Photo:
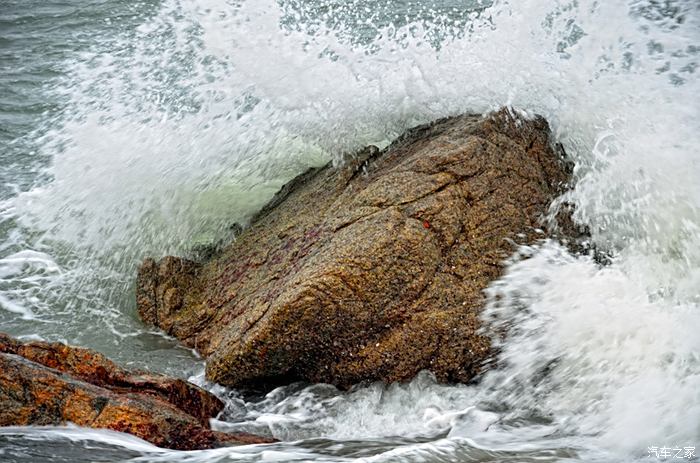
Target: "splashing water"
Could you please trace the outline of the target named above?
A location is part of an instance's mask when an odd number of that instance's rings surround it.
[[[203,382],[229,404],[217,427],[273,435],[286,443],[189,453],[169,452],[113,433],[75,429],[18,429],[0,431],[0,455],[20,455],[35,441],[63,449],[68,459],[95,459],[82,442],[117,459],[147,461],[624,461],[647,458],[647,446],[698,446],[700,440],[700,230],[700,84],[696,68],[700,53],[700,4],[692,0],[461,2],[441,1],[428,8],[405,1],[282,1],[166,0],[160,4],[137,4],[122,28],[113,27],[119,16],[90,37],[90,46],[61,60],[65,73],[42,91],[63,109],[45,114],[23,141],[31,151],[33,180],[8,192],[0,208],[0,324],[13,334],[61,339],[99,349],[128,364],[144,365],[187,377],[201,369],[201,362],[166,338],[144,330],[134,315],[132,288],[135,267],[143,256],[192,252],[193,246],[226,239],[234,222],[244,223],[283,183],[310,165],[319,165],[371,143],[383,145],[411,126],[463,112],[483,113],[505,105],[544,115],[575,165],[576,187],[556,202],[576,204],[574,219],[590,228],[592,245],[613,256],[604,268],[588,256],[574,256],[556,242],[520,249],[503,277],[489,288],[484,320],[500,352],[495,368],[473,386],[438,385],[427,373],[404,385],[369,385],[344,394],[326,385],[292,385],[254,400]]]

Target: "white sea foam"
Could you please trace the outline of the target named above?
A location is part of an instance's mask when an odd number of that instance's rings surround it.
[[[101,442],[106,444],[118,446],[141,452],[154,453],[162,453],[167,451],[151,444],[137,437],[127,434],[109,430],[82,428],[72,425],[59,427],[35,426],[34,427],[12,426],[0,428],[0,436],[14,436],[39,442],[48,440],[63,439],[75,442],[84,442],[88,441]]]

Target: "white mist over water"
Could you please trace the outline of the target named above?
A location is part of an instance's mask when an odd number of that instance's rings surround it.
[[[68,62],[69,77],[56,87],[70,102],[40,141],[42,155],[51,157],[50,181],[7,202],[6,213],[37,236],[41,253],[25,250],[0,260],[1,278],[22,283],[2,286],[0,305],[18,315],[51,325],[51,306],[40,294],[51,284],[63,298],[84,298],[94,318],[122,318],[133,307],[122,301],[137,263],[144,255],[185,252],[194,243],[222,239],[233,221],[244,222],[287,180],[304,169],[373,143],[384,144],[411,126],[462,112],[482,113],[506,104],[549,119],[556,139],[576,163],[576,188],[559,200],[576,204],[575,220],[590,227],[592,243],[614,255],[610,265],[602,268],[589,257],[573,256],[554,242],[521,251],[528,259],[514,259],[506,275],[489,289],[488,329],[506,329],[509,334],[500,344],[499,366],[475,386],[440,386],[424,375],[407,385],[369,386],[344,395],[322,386],[279,390],[257,404],[231,398],[232,423],[218,423],[222,428],[266,431],[288,441],[322,436],[336,440],[429,436],[435,439],[378,451],[377,461],[463,458],[478,455],[486,461],[525,458],[522,452],[560,450],[544,457],[554,460],[574,457],[619,461],[645,457],[647,446],[700,446],[700,156],[700,81],[696,64],[700,56],[700,4],[694,1],[498,1],[485,10],[476,7],[466,22],[406,20],[401,27],[385,26],[358,1],[345,6],[319,2],[318,22],[294,22],[296,3],[168,0],[136,30]],[[113,338],[123,340],[139,327],[108,321]],[[357,37],[356,24],[363,24],[380,35]],[[228,452],[218,451],[191,457],[212,462]],[[318,454],[300,445],[298,460]],[[436,33],[445,37],[436,50],[431,39]],[[480,455],[481,446],[497,454]],[[186,457],[168,453],[168,461]]]
[[[411,126],[463,111],[484,112],[507,104],[546,116],[578,165],[580,181],[572,199],[579,207],[579,219],[593,227],[596,240],[619,246],[656,225],[658,236],[682,246],[677,235],[697,219],[698,184],[692,181],[699,168],[692,155],[698,139],[697,80],[695,70],[700,32],[697,5],[675,1],[675,17],[653,20],[661,5],[639,2],[578,3],[574,2],[500,2],[473,18],[466,33],[453,25],[447,35],[461,32],[467,36],[444,41],[438,52],[423,38],[434,26],[414,22],[400,29],[385,27],[369,45],[353,43],[352,30],[312,28],[313,33],[280,28],[284,11],[275,2],[167,1],[157,15],[110,49],[84,53],[73,62],[70,78],[60,90],[69,94],[72,102],[43,146],[54,161],[49,173],[53,179],[45,188],[20,197],[17,204],[21,217],[31,217],[59,238],[100,249],[135,244],[156,247],[181,245],[208,227],[237,220],[256,210],[279,184],[310,164],[318,164],[341,153],[389,140]],[[668,206],[686,209],[676,215]]]

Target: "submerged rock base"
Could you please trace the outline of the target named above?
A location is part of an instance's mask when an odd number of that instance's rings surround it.
[[[531,243],[549,234],[541,222],[551,202],[566,186],[569,179],[562,157],[552,149],[547,122],[541,118],[526,119],[505,109],[487,117],[465,115],[412,129],[383,151],[371,146],[336,169],[330,165],[311,170],[289,183],[252,221],[251,226],[217,256],[202,264],[175,257],[145,261],[139,270],[137,295],[139,312],[144,321],[165,330],[208,357],[207,379],[231,386],[253,386],[301,379],[346,387],[362,381],[382,380],[388,382],[410,379],[421,370],[431,370],[441,382],[467,382],[474,378],[489,353],[489,340],[479,333],[479,312],[484,302],[483,289],[502,272],[502,262],[513,253],[515,243]]]
[[[234,434],[212,431],[209,426],[209,418],[216,416],[225,405],[211,394],[185,381],[154,374],[125,370],[98,353],[87,349],[69,346],[59,343],[33,342],[24,343],[0,333],[0,426],[55,425],[70,423],[86,427],[107,429],[129,433],[161,447],[183,450],[205,449],[229,445],[270,442],[269,439],[243,433]]]

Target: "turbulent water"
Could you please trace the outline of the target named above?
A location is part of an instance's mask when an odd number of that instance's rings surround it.
[[[432,3],[397,0],[146,0],[0,0],[0,330],[22,337],[60,340],[97,349],[122,363],[191,378],[225,398],[228,406],[215,427],[273,435],[282,443],[194,452],[167,451],[124,434],[75,428],[0,428],[0,460],[11,462],[63,461],[200,462],[248,461],[483,462],[564,461],[650,461],[649,447],[700,447],[700,57],[700,4],[695,0],[523,0],[513,1],[437,0]],[[501,350],[496,367],[473,385],[438,385],[427,373],[404,385],[365,385],[344,394],[327,385],[292,385],[256,398],[202,382],[203,361],[168,337],[145,328],[136,318],[133,285],[136,265],[146,255],[187,254],[230,237],[233,223],[243,224],[284,182],[311,165],[321,164],[371,143],[383,145],[412,125],[463,112],[484,113],[504,105],[548,117],[557,140],[575,163],[576,188],[558,201],[576,204],[575,219],[591,230],[591,244],[612,256],[604,267],[589,256],[575,256],[553,241],[518,251],[504,276],[489,288],[485,329],[509,333],[493,340]]]

